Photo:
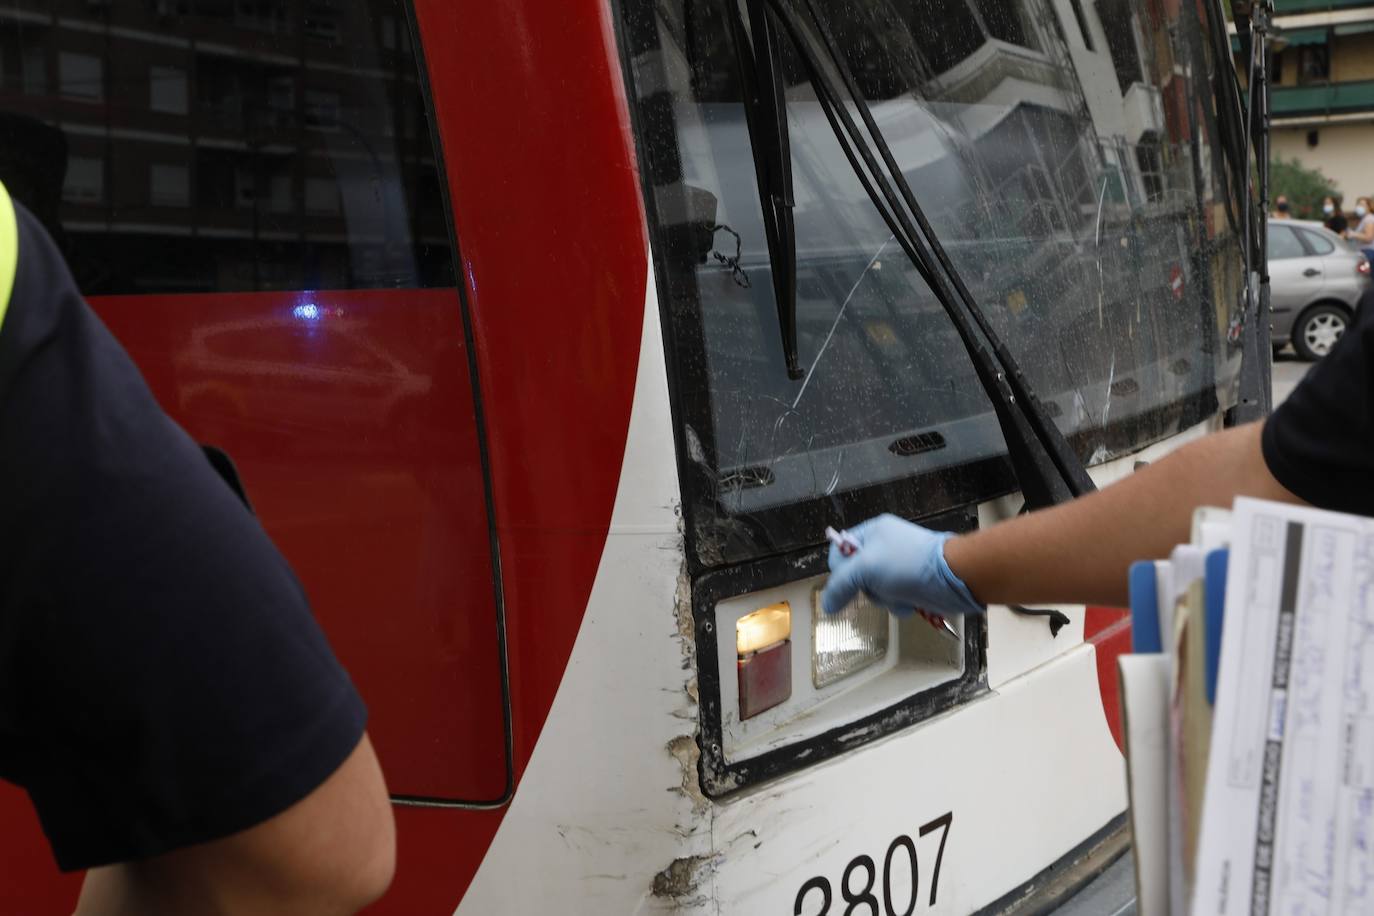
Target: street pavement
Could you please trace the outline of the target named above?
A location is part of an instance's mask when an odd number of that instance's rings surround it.
[[[1275,407],[1284,400],[1305,374],[1312,364],[1298,360],[1289,348],[1277,355],[1273,367],[1273,398]]]
[[[1129,851],[1055,911],[1055,916],[1136,916],[1137,911],[1132,860]],[[1312,365],[1297,359],[1289,348],[1276,356],[1273,368],[1273,400],[1276,407],[1287,397]]]

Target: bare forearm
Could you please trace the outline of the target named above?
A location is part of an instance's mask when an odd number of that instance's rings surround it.
[[[980,601],[987,603],[1066,602],[1123,606],[1127,601],[1127,569],[1135,560],[1168,556],[1174,545],[1188,540],[1193,510],[1202,505],[1228,506],[1238,494],[1295,503],[1299,501],[1271,476],[1260,452],[1260,424],[1251,424],[1200,439],[1117,483],[1067,504],[1029,514],[947,542],[945,559]]]
[[[319,787],[285,811],[256,826],[222,839],[176,850],[155,858],[90,870],[74,916],[169,916],[193,913],[204,916],[348,916],[380,897],[390,883],[395,863],[394,823],[384,779],[369,738],[365,735],[352,753]]]

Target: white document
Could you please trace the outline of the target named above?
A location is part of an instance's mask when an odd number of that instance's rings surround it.
[[[1180,544],[1171,552],[1169,564],[1170,586],[1166,597],[1161,595],[1161,602],[1168,601],[1168,621],[1161,612],[1161,636],[1168,667],[1169,700],[1168,704],[1169,740],[1166,775],[1167,781],[1169,912],[1177,914],[1185,913],[1188,896],[1187,878],[1189,870],[1184,861],[1185,839],[1184,762],[1182,758],[1188,751],[1183,745],[1182,697],[1179,691],[1182,662],[1177,653],[1181,618],[1187,614],[1192,632],[1201,633],[1201,609],[1187,610],[1187,596],[1192,585],[1203,577],[1205,560],[1204,549],[1194,544]],[[1195,516],[1195,532],[1198,526]]]
[[[1231,531],[1231,515],[1230,510],[1213,507],[1199,507],[1194,511],[1190,543],[1202,549],[1204,555],[1216,549],[1227,546]]]
[[[1155,561],[1157,613],[1159,624],[1159,639],[1165,655],[1172,659],[1175,602],[1174,593],[1174,582],[1172,564],[1167,560]]]
[[[1216,706],[1192,910],[1193,916],[1320,914],[1343,916],[1374,913],[1374,520],[1241,498],[1235,503]]]
[[[1169,695],[1168,664],[1164,654],[1128,654],[1118,658],[1127,765],[1129,808],[1139,916],[1168,916],[1170,909],[1168,842],[1168,815]]]
[[[1170,556],[1172,571],[1172,590],[1171,599],[1176,609],[1179,602],[1183,600],[1192,584],[1204,576],[1205,552],[1200,546],[1189,544],[1182,544],[1175,547]],[[1175,635],[1172,627],[1166,636],[1170,639]]]

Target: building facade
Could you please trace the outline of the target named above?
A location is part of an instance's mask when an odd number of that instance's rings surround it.
[[[1374,2],[1368,0],[1277,0],[1275,52],[1271,55],[1272,156],[1276,159],[1297,160],[1307,167],[1319,169],[1333,184],[1349,208],[1357,196],[1374,196]],[[1243,77],[1246,62],[1237,60]]]

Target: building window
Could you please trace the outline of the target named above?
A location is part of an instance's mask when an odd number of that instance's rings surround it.
[[[292,178],[289,174],[278,174],[272,176],[270,180],[269,201],[269,208],[274,213],[290,213],[293,209],[292,189],[293,185]]]
[[[104,199],[104,159],[97,157],[71,156],[68,161],[62,196],[64,200],[75,203],[98,203]]]
[[[309,37],[319,41],[332,43],[340,40],[340,15],[332,0],[312,0],[306,4],[303,20],[303,31]]]
[[[1298,84],[1322,83],[1329,80],[1330,72],[1330,64],[1329,47],[1325,45],[1305,45],[1299,49]]]
[[[185,70],[176,67],[154,66],[150,68],[150,107],[153,111],[166,113],[185,115],[188,111],[188,86]]]
[[[1136,147],[1136,159],[1148,201],[1155,201],[1162,197],[1165,186],[1160,143],[1152,134],[1146,134]]]
[[[304,95],[304,121],[309,126],[319,128],[337,128],[341,117],[341,94],[334,91],[315,89],[306,89]]]
[[[1070,0],[1072,9],[1084,47],[1089,51],[1095,51],[1092,34],[1087,16],[1080,0]]]
[[[64,51],[59,54],[59,78],[60,92],[65,97],[95,102],[102,101],[104,97],[103,86],[103,62],[97,56]]]
[[[1031,37],[1033,33],[1022,19],[1022,14],[1025,4],[1016,0],[975,0],[974,6],[982,21],[985,30],[991,37],[1007,43],[1034,49],[1036,45]]]
[[[234,18],[235,24],[241,27],[271,33],[288,34],[290,30],[288,14],[284,0],[238,0],[235,10]]]
[[[149,41],[151,0],[103,5],[99,42],[78,27],[4,28],[5,89],[25,88],[24,118],[0,119],[0,143],[22,155],[48,148],[29,134],[64,134],[69,161],[33,171],[42,178],[15,195],[32,209],[55,210],[68,261],[82,293],[90,296],[177,292],[452,287],[456,281],[443,196],[424,190],[445,186],[431,138],[434,127],[422,95],[418,60],[402,51],[409,0],[169,0],[157,27],[166,41]],[[383,49],[384,20],[392,23],[395,49]],[[77,17],[85,0],[55,4]],[[105,221],[90,218],[95,204],[111,208]],[[302,17],[312,19],[312,39],[301,33]],[[34,9],[56,6],[50,2],[19,4]]]
[[[255,177],[249,169],[240,167],[234,170],[234,204],[237,209],[253,209],[257,199]]]
[[[1099,20],[1104,30],[1108,51],[1111,56],[1120,91],[1125,94],[1133,84],[1144,81],[1135,24],[1136,17],[1133,13],[1129,0],[1096,0]]]
[[[334,179],[311,177],[305,180],[305,190],[304,201],[307,212],[323,215],[337,215],[340,210],[340,196],[338,184]]]
[[[186,165],[154,163],[150,167],[150,202],[157,206],[185,207],[189,205],[190,191],[189,169]]]
[[[267,106],[269,119],[274,125],[283,126],[290,124],[295,116],[295,86],[294,77],[289,74],[270,78],[267,85]]]
[[[23,48],[21,55],[21,87],[23,92],[30,94],[46,94],[48,90],[47,57],[47,50],[44,46],[32,45]]]

